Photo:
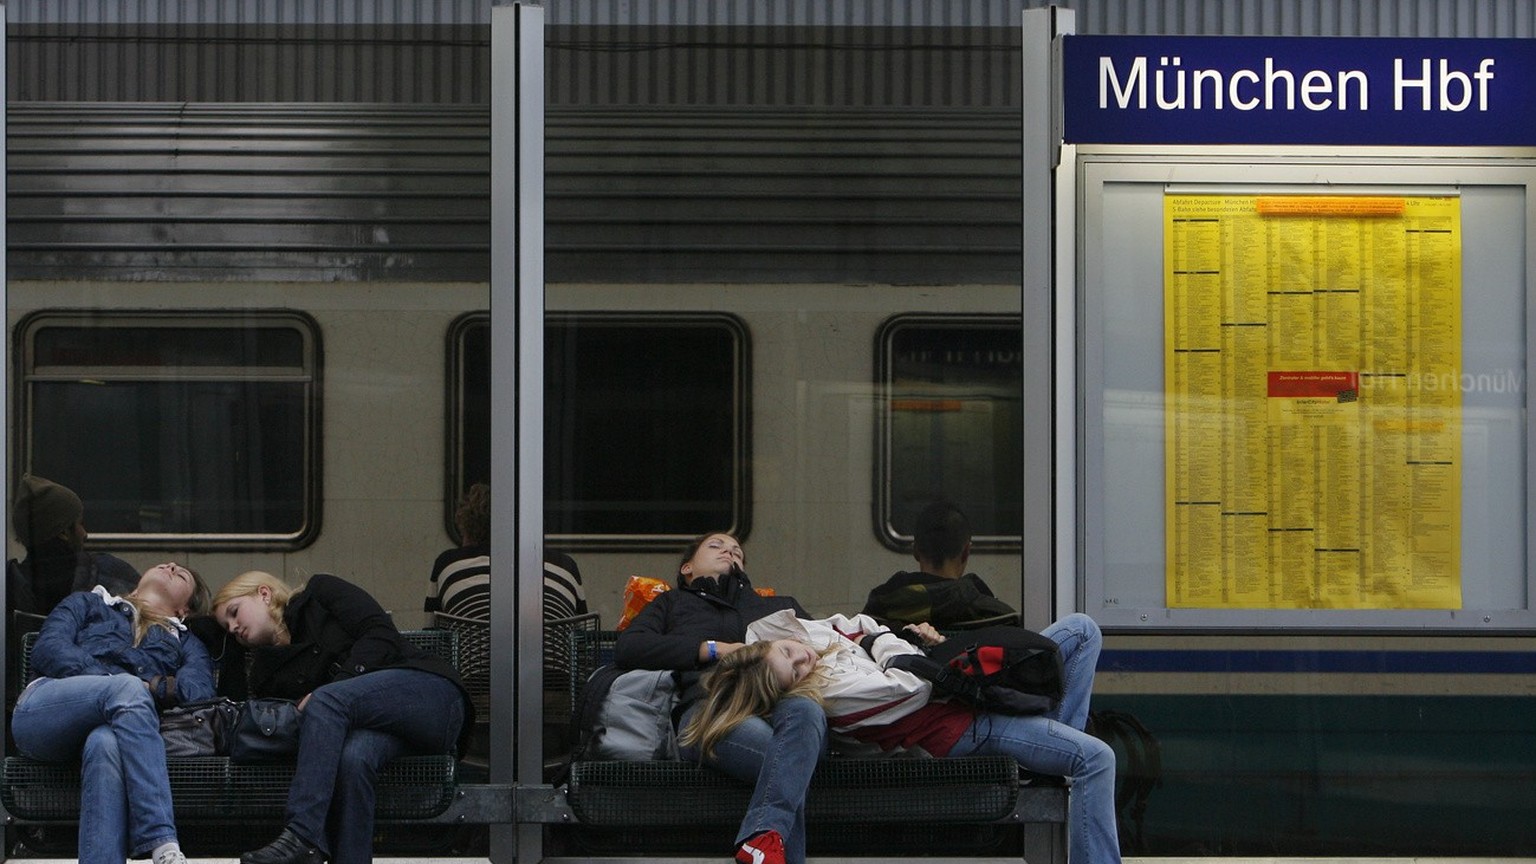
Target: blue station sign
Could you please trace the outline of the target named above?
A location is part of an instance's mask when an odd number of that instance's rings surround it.
[[[1478,39],[1066,36],[1063,40],[1064,138],[1068,143],[1536,146],[1536,40]]]

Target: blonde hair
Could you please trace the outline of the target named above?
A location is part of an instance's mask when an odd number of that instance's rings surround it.
[[[253,570],[238,575],[220,589],[213,599],[212,608],[214,610],[235,599],[256,595],[261,587],[269,588],[272,603],[266,609],[273,622],[276,634],[281,635],[287,634],[287,628],[283,618],[283,612],[288,602],[296,591],[276,576],[264,571]]]
[[[164,614],[147,606],[130,592],[121,599],[129,603],[133,610],[134,647],[140,645],[150,629],[159,626],[171,632],[176,632],[171,619],[177,616]],[[186,618],[206,614],[212,610],[213,606],[210,599],[210,590],[198,572],[187,566],[186,569],[193,579],[193,591],[188,600]]]
[[[698,747],[706,756],[713,757],[715,745],[737,726],[751,717],[768,717],[779,700],[791,696],[805,697],[822,704],[821,691],[826,676],[819,664],[811,673],[787,689],[782,689],[767,661],[773,642],[764,640],[748,644],[720,658],[714,667],[706,672],[701,682],[706,694],[702,707],[695,712],[679,738],[679,744]],[[820,652],[823,657],[835,647]]]

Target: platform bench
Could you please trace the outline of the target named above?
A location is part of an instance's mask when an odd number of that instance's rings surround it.
[[[860,848],[882,844],[907,849],[910,855],[964,855],[968,850],[956,847],[990,829],[1016,828],[1004,847],[1032,862],[1066,862],[1067,786],[1061,778],[1030,775],[1008,757],[922,758],[847,758],[834,756],[818,767],[807,800],[808,841],[813,854],[857,854]],[[593,854],[640,852],[665,854],[677,851],[668,841],[669,836],[709,834],[711,843],[729,843],[747,808],[752,788],[711,769],[680,761],[574,761],[566,784],[553,790],[548,822],[573,821],[582,827],[570,832],[578,852]],[[572,633],[572,688],[575,693],[594,668],[611,660],[616,631]],[[996,850],[977,848],[969,854],[992,854]]]
[[[167,759],[176,823],[280,822],[294,770],[293,763],[237,764],[225,756],[179,757]],[[448,812],[458,796],[457,760],[452,754],[398,757],[383,768],[377,783],[376,819],[380,822],[455,820]],[[0,795],[8,825],[72,823],[80,819],[80,764],[44,762],[19,756],[5,757]],[[445,629],[401,631],[409,641],[458,665],[456,634]],[[37,633],[27,633],[22,642],[23,681],[30,678],[30,652]]]

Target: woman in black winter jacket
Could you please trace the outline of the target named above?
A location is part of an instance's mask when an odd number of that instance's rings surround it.
[[[372,782],[386,761],[407,752],[449,753],[472,718],[472,706],[453,665],[405,641],[381,606],[365,590],[337,577],[319,573],[297,593],[271,574],[253,570],[235,578],[214,597],[214,618],[242,645],[255,648],[247,682],[251,696],[297,699],[302,717],[297,765],[285,809],[285,828],[271,844],[240,856],[243,864],[319,864],[326,859],[342,864],[371,861],[375,795]]]
[[[615,664],[628,668],[677,670],[683,694],[680,725],[685,726],[704,695],[698,681],[701,674],[719,659],[743,647],[747,624],[778,610],[791,608],[798,617],[811,617],[791,596],[758,596],[743,569],[744,557],[739,540],[724,532],[701,535],[688,546],[679,565],[676,589],[662,593],[642,610],[618,638],[615,649]],[[685,746],[683,756],[709,765],[754,786],[754,795],[738,834],[736,860],[742,864],[802,864],[805,858],[804,800],[811,776],[825,750],[826,719],[819,703],[806,697],[781,698],[769,717],[753,717],[732,729],[707,755]]]

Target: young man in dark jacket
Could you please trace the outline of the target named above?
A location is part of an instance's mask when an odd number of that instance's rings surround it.
[[[892,627],[904,624],[928,623],[941,630],[995,624],[1016,624],[1020,622],[1017,611],[998,598],[978,575],[966,572],[972,538],[971,527],[963,512],[952,502],[940,500],[929,505],[919,514],[914,530],[913,556],[919,566],[919,572],[898,572],[870,592],[862,612]]]
[[[811,617],[791,596],[758,596],[744,572],[741,544],[730,534],[714,533],[698,537],[687,549],[679,566],[677,588],[660,595],[642,610],[616,640],[615,661],[620,667],[677,670],[682,697],[678,727],[682,729],[704,693],[698,683],[702,673],[720,658],[744,646],[747,624],[777,610],[792,609],[799,618]],[[742,864],[803,864],[805,828],[803,803],[814,767],[825,751],[826,718],[818,703],[804,697],[780,699],[769,719],[753,717],[731,731],[710,756],[685,747],[684,757],[716,768],[741,781],[754,784],[754,794],[737,838],[736,860]]]

